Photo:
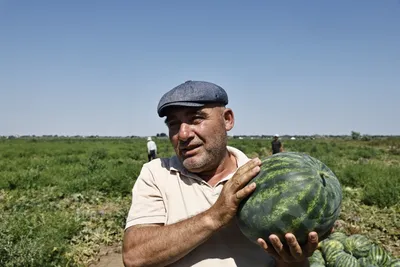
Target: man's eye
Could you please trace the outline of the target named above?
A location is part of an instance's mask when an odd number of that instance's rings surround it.
[[[204,118],[200,116],[197,116],[192,119],[193,123],[197,123],[201,122]]]
[[[166,126],[170,128],[175,126],[179,124],[178,123],[177,121],[169,121],[165,124],[168,125]]]

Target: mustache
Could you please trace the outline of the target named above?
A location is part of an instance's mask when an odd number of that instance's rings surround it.
[[[204,144],[202,142],[198,142],[198,141],[193,142],[193,140],[189,141],[183,141],[179,142],[178,146],[179,148],[179,150],[186,150],[198,147]]]

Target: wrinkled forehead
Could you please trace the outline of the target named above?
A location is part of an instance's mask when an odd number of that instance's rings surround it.
[[[169,121],[169,120],[178,118],[183,117],[192,116],[196,114],[211,114],[215,109],[219,107],[223,107],[225,105],[217,104],[205,104],[204,106],[198,107],[177,106],[173,106],[169,107],[165,110],[166,117],[165,121]]]

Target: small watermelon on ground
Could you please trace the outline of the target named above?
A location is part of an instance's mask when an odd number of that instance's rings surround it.
[[[321,250],[325,247],[326,243],[332,239],[327,238],[329,239],[325,239],[323,240],[318,243],[318,249]]]
[[[368,256],[371,260],[375,262],[380,266],[385,266],[391,261],[390,257],[386,251],[380,246],[375,244],[376,245],[373,245],[369,251]]]
[[[400,267],[400,259],[395,259],[391,261],[388,265],[388,267]]]
[[[336,250],[329,253],[331,254],[325,255],[326,262],[326,266],[330,267],[334,267],[335,265],[336,260],[338,256],[342,254],[346,254],[347,253],[342,250]]]
[[[342,251],[344,250],[344,246],[340,241],[336,240],[334,240],[328,239],[324,244],[323,248],[321,250],[323,254],[327,257],[329,257],[330,254],[335,251]]]
[[[332,232],[334,233],[330,234],[329,239],[337,240],[341,242],[343,245],[344,243],[344,242],[347,237],[347,235],[345,233],[341,232]]]
[[[340,235],[332,234],[328,238],[318,243],[318,248],[325,260],[325,265],[329,267],[338,266],[349,266],[372,267],[400,267],[400,259],[392,259],[390,253],[387,251],[379,244],[374,244],[372,240],[365,236],[357,234],[346,236],[346,243],[341,245],[339,239],[346,233],[341,233]],[[347,256],[340,256],[344,253],[353,257],[357,260],[357,265],[354,265],[354,259],[347,263],[345,260],[339,264],[338,256],[347,258],[344,259],[349,259]],[[355,256],[361,253],[365,255],[361,257]],[[352,254],[350,251],[356,252],[356,255]],[[310,264],[314,261],[310,259]],[[354,249],[358,245],[360,246]]]
[[[358,259],[358,260],[360,267],[379,267],[379,265],[378,265],[369,258],[367,257],[362,257]]]
[[[359,267],[359,264],[356,258],[349,254],[345,253],[340,253],[336,258],[334,267]]]
[[[346,238],[345,242],[344,243],[344,250],[348,253],[356,257],[357,258],[363,257],[367,257],[370,250],[373,244],[372,241],[365,236],[360,234],[355,234]]]
[[[238,209],[237,216],[238,225],[245,236],[255,243],[258,238],[262,238],[270,245],[269,236],[273,234],[277,235],[283,243],[287,243],[283,236],[287,233],[293,233],[301,245],[307,242],[309,232],[316,231],[321,240],[329,235],[332,228],[339,215],[342,201],[342,191],[339,181],[333,172],[322,162],[304,153],[292,152],[282,152],[263,159],[260,173],[249,182],[255,182],[257,186],[254,192],[247,198],[242,201]]]
[[[309,261],[311,265],[311,263],[315,263],[322,264],[324,267],[325,265],[325,261],[320,250],[315,250],[311,257],[309,257]]]

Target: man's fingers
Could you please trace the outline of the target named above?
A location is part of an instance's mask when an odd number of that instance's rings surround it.
[[[286,240],[288,245],[291,256],[296,260],[299,261],[303,260],[305,257],[303,253],[302,249],[298,243],[297,240],[293,234],[286,234],[285,237]]]
[[[312,255],[317,248],[318,244],[318,236],[316,232],[311,232],[308,237],[308,243],[303,247],[300,246],[296,238],[293,234],[289,233],[285,235],[286,244],[285,246],[277,236],[273,234],[269,236],[269,238],[271,245],[267,245],[265,241],[261,238],[258,239],[257,242],[261,248],[277,259],[288,263],[292,262],[302,262]]]
[[[261,161],[259,158],[255,158],[249,161],[238,169],[235,174],[234,177],[240,178],[246,174],[247,173],[251,171],[256,167],[261,165]]]
[[[261,248],[265,250],[265,251],[271,255],[276,258],[280,258],[278,254],[277,254],[275,250],[272,246],[270,248],[267,244],[264,239],[260,238],[258,238],[257,242]]]
[[[317,249],[319,240],[318,239],[318,234],[315,232],[311,232],[308,237],[308,241],[305,247],[304,252],[306,257],[310,257],[316,249]]]
[[[236,191],[235,197],[237,203],[238,203],[246,197],[252,192],[253,192],[256,187],[256,182],[255,184],[254,182],[249,185],[245,187],[237,192]]]
[[[248,184],[251,179],[256,176],[260,169],[261,160],[258,158],[254,158],[239,168],[233,176],[229,181],[224,187],[225,190],[230,193],[235,203],[239,204],[241,200],[248,196],[252,192],[254,191],[255,187],[255,183]]]
[[[255,176],[256,176],[260,169],[261,160],[258,158],[256,158],[251,160],[244,165],[238,169],[232,178],[232,184],[235,188],[235,191],[237,191],[243,187]]]
[[[257,242],[260,246],[262,248],[265,250],[269,249],[268,248],[268,245],[266,243],[264,239],[260,238],[259,239],[258,237]]]
[[[279,236],[273,235],[272,234],[269,238],[276,253],[276,254],[286,262],[290,262],[291,260],[291,258],[286,251],[282,243],[278,237]]]
[[[240,176],[241,175],[247,172],[255,167],[255,166],[259,166],[261,164],[261,160],[258,158],[254,158],[250,160],[245,164],[238,169],[236,173]]]

